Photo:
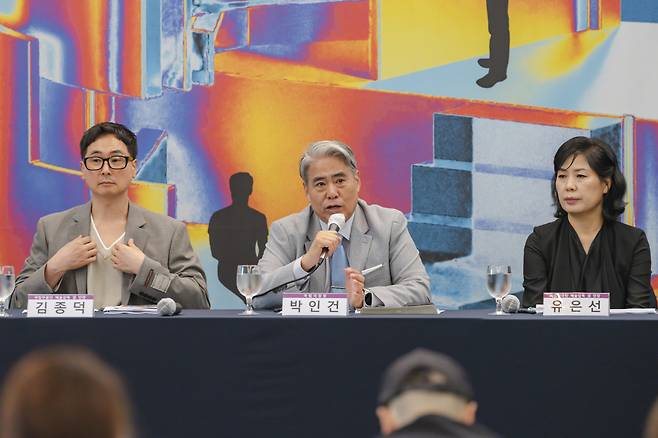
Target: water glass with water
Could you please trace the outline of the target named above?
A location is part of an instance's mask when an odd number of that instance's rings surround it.
[[[489,294],[496,300],[496,310],[495,315],[503,315],[501,303],[502,303],[502,298],[510,292],[511,288],[511,267],[508,265],[489,265],[487,268],[487,287]]]
[[[6,301],[11,295],[13,291],[15,284],[15,276],[14,267],[9,265],[0,267],[0,317],[6,317],[10,315],[6,311]]]
[[[237,274],[236,281],[237,287],[240,292],[246,299],[247,309],[240,314],[245,315],[251,315],[258,314],[253,310],[252,299],[255,294],[260,291],[262,280],[262,275],[260,269],[257,265],[239,265],[237,268]]]

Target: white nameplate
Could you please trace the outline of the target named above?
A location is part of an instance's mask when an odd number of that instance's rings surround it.
[[[348,316],[348,302],[346,293],[283,293],[282,314],[285,316]]]
[[[548,316],[609,316],[609,293],[547,293],[543,294],[543,315]]]
[[[47,318],[54,317],[94,317],[94,296],[87,294],[76,295],[70,294],[55,295],[51,294],[28,294],[27,317],[43,317]]]

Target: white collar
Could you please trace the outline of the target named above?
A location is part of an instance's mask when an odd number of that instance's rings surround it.
[[[341,236],[349,241],[350,239],[352,226],[356,212],[356,207],[351,217],[346,221],[344,225],[339,231],[339,233]],[[328,224],[318,218],[319,222],[322,230],[328,230]]]
[[[125,236],[125,230],[108,248],[104,242],[101,237],[100,234],[97,229],[93,218],[93,215],[90,215],[90,218],[91,226],[98,240],[101,244],[103,248],[107,251],[111,250],[113,246],[122,240]]]

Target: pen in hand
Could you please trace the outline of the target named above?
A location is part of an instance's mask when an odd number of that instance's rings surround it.
[[[370,268],[368,268],[362,271],[362,275],[364,275],[364,276],[377,270],[383,267],[383,264],[379,264]]]
[[[375,271],[383,267],[383,264],[380,264],[375,266],[365,269],[360,273],[365,276],[366,275]],[[345,287],[339,286],[333,286],[332,284],[332,289],[345,289]]]

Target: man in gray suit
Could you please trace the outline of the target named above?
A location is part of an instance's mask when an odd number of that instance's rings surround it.
[[[137,142],[135,134],[123,125],[105,121],[90,128],[83,135],[80,143],[82,177],[92,193],[89,203],[43,217],[39,220],[30,253],[17,280],[11,303],[16,308],[26,308],[28,294],[59,293],[94,294],[95,308],[123,304],[153,304],[165,297],[170,297],[186,308],[209,308],[205,275],[193,250],[184,224],[169,217],[148,211],[130,202],[128,196],[128,188],[136,173]]]
[[[272,224],[265,252],[258,265],[265,275],[261,293],[275,286],[303,277],[319,263],[323,249],[327,250],[328,259],[310,277],[295,284],[299,290],[311,292],[329,292],[332,286],[344,287],[348,294],[351,306],[357,309],[366,306],[388,306],[395,307],[430,303],[429,279],[416,247],[407,230],[405,216],[397,210],[369,204],[358,198],[361,182],[354,153],[346,144],[335,141],[321,141],[310,145],[300,160],[300,173],[305,193],[310,205],[300,212],[276,221]],[[275,308],[281,306],[282,296],[281,292],[271,292],[254,297],[254,307],[259,308]],[[346,222],[339,232],[328,230],[327,222],[330,216],[337,213],[345,214]],[[365,276],[360,271],[380,264],[381,268]]]

